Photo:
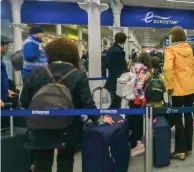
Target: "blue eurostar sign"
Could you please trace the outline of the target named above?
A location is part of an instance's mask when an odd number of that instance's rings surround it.
[[[138,27],[161,28],[171,28],[174,26],[181,26],[185,29],[194,29],[194,10],[165,9],[157,8],[140,7],[124,6],[124,7],[121,13],[121,26],[126,27]],[[21,19],[22,23],[33,24],[66,24],[87,25],[88,23],[88,17],[86,12],[80,8],[77,3],[72,3],[44,1],[24,1],[21,11]],[[113,26],[113,16],[112,11],[109,7],[109,9],[105,11],[101,14],[101,25],[109,26]],[[11,8],[7,0],[3,0],[1,3],[2,6],[1,11],[2,19],[11,19]]]
[[[135,7],[125,6],[122,12],[121,17],[121,26],[128,27],[143,27],[162,28],[171,28],[174,26],[181,26],[185,29],[194,29],[194,10],[187,10],[167,9],[154,8],[142,7]]]

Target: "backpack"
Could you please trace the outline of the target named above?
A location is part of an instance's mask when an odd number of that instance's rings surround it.
[[[15,71],[21,71],[23,68],[23,60],[24,58],[22,50],[20,50],[16,52],[11,56],[11,62],[13,67]]]
[[[120,78],[117,79],[117,88],[116,93],[119,97],[129,100],[134,100],[135,98],[135,89],[134,89],[136,81],[136,74],[131,72],[127,72],[127,73],[122,74]]]
[[[164,100],[164,97],[165,87],[161,79],[160,78],[159,73],[155,74],[151,77],[152,78],[148,80],[146,84],[145,91],[145,96],[148,102],[158,102]]]
[[[46,85],[40,88],[33,97],[31,102],[30,103],[30,109],[33,110],[61,110],[70,109],[74,108],[72,100],[72,96],[70,90],[63,84],[64,80],[72,74],[72,73],[78,69],[74,69],[70,71],[70,72],[63,76],[60,76],[60,80],[56,81],[55,76],[52,75],[49,69],[45,67],[45,70],[46,68],[48,74],[52,81]],[[28,126],[29,128],[42,129],[65,129],[69,127],[71,125],[73,117],[69,116],[63,116],[59,117],[53,116],[46,116],[46,118],[43,114],[43,116],[33,117],[29,117],[28,122]]]

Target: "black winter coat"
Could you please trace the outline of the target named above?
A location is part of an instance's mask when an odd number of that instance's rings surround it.
[[[81,109],[96,108],[95,104],[93,100],[89,86],[88,78],[87,77],[85,73],[79,70],[73,72],[69,77],[65,79],[64,83],[70,90],[72,95],[74,106],[77,109]],[[48,84],[50,79],[48,74],[44,67],[37,69],[32,72],[27,79],[24,84],[20,99],[21,103],[24,108],[28,109],[30,103],[35,93],[43,86]],[[66,64],[52,64],[48,66],[52,74],[59,74],[63,76],[74,68],[73,66]],[[98,118],[96,117],[92,117],[91,116],[92,120],[96,120]],[[57,117],[59,121],[60,121],[61,117]],[[74,118],[79,118],[80,120],[80,117],[76,117]],[[44,123],[46,121],[40,121]]]
[[[107,65],[106,65],[108,69],[108,79],[105,85],[105,88],[109,91],[116,91],[117,78],[119,78],[123,73],[127,72],[127,63],[125,59],[125,53],[122,47],[121,48],[118,44],[114,44],[106,53],[106,59]]]

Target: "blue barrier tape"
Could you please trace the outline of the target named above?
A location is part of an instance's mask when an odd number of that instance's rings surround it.
[[[93,81],[96,80],[107,80],[109,78],[103,77],[97,77],[95,78],[87,78],[91,81],[92,79]]]
[[[77,109],[59,110],[2,110],[1,112],[1,116],[75,116],[86,115],[90,116],[95,115],[117,115],[121,114],[132,115],[142,115],[145,113],[145,109],[143,108],[132,108],[130,109]],[[179,108],[173,107],[171,108],[155,108],[154,110],[154,114],[170,114],[185,113],[189,113],[194,112],[194,107],[185,107]]]
[[[132,109],[79,109],[57,110],[2,110],[1,112],[1,116],[75,116],[86,115],[90,116],[95,115],[117,115],[122,114],[135,115],[140,114],[138,115],[143,115],[145,111],[145,109],[143,108],[134,108]]]
[[[194,107],[171,107],[173,108],[170,107],[168,108],[155,108],[154,110],[154,114],[170,114],[185,113],[189,113],[194,112]]]

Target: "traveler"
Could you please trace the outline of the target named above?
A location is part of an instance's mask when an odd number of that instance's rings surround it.
[[[156,57],[151,57],[151,60],[152,68],[148,77],[148,81],[146,83],[145,93],[147,102],[147,104],[151,104],[152,105],[156,108],[161,107],[163,107],[165,102],[164,101],[165,83],[165,77],[160,72],[160,58],[155,56]]]
[[[121,106],[121,98],[116,95],[116,91],[117,79],[118,78],[124,73],[127,71],[127,64],[125,58],[125,53],[123,49],[124,45],[126,41],[126,36],[124,33],[120,32],[115,35],[115,42],[113,46],[108,50],[107,49],[106,56],[108,72],[108,77],[107,81],[105,85],[105,89],[106,89],[109,91],[111,99],[111,104],[109,108],[120,108]]]
[[[135,49],[132,49],[131,58],[131,59],[134,64],[135,61],[136,63],[138,59],[138,55]]]
[[[108,50],[104,49],[101,54],[101,69],[102,77],[107,77],[107,76],[106,72],[107,66],[106,67],[107,63],[106,60],[107,62],[106,57],[106,51]]]
[[[131,72],[136,74],[137,75],[135,87],[135,98],[134,102],[130,102],[130,107],[133,108],[141,108],[146,102],[145,94],[143,89],[149,74],[149,69],[151,69],[151,64],[149,55],[145,52],[142,52],[139,57],[138,60],[138,62],[133,64],[130,69]],[[127,116],[129,124],[129,130],[133,131],[132,132],[132,134],[130,138],[131,148],[132,146],[131,156],[133,157],[138,155],[144,153],[145,149],[144,145],[142,144],[140,140],[142,139],[143,133],[143,116],[139,114],[135,115],[129,116]]]
[[[150,57],[155,57],[156,56],[160,57],[158,50],[155,48],[150,52],[149,56],[150,54]]]
[[[7,103],[9,99],[14,98],[14,95],[15,93],[9,89],[9,82],[8,75],[6,70],[6,66],[3,60],[3,56],[8,52],[9,43],[13,42],[7,37],[3,36],[1,36],[1,99],[0,104],[1,102],[1,108],[6,108],[5,105],[6,101]],[[9,127],[10,123],[9,117],[1,117],[1,128],[5,128]]]
[[[44,36],[44,32],[42,28],[38,26],[34,26],[36,27],[32,27],[29,32],[29,35],[25,41],[24,41],[22,50],[24,57],[23,72],[22,70],[23,79],[25,80],[26,77],[28,77],[32,70],[38,67],[47,65],[47,57],[45,56],[44,47],[40,44],[43,42],[42,39]]]
[[[82,124],[80,115],[72,118],[71,125],[63,129],[54,129],[58,128],[64,118],[62,117],[53,117],[53,123],[50,117],[43,117],[44,119],[37,117],[28,117],[28,138],[27,147],[31,150],[34,160],[35,167],[34,171],[37,172],[43,171],[48,172],[52,171],[53,158],[54,154],[54,148],[58,149],[57,162],[57,171],[60,172],[64,171],[67,172],[73,172],[74,155],[79,137],[82,130]],[[59,80],[60,76],[64,76],[71,71],[77,68],[79,60],[79,55],[78,50],[75,44],[70,40],[66,38],[58,38],[49,43],[46,47],[46,54],[48,58],[48,68],[54,77],[55,80]],[[70,91],[72,95],[72,101],[75,108],[79,109],[96,108],[94,101],[93,101],[89,86],[89,83],[86,74],[82,71],[76,70],[63,80],[65,85]],[[48,72],[45,67],[41,67],[32,71],[31,75],[27,78],[22,91],[20,100],[24,108],[28,109],[32,99],[37,91],[42,87],[48,84],[51,80]],[[48,129],[42,128],[40,127],[47,125],[48,120],[50,120],[51,124]],[[94,122],[99,118],[95,116],[90,117]],[[107,124],[112,121],[107,120]]]
[[[81,60],[83,60],[86,73],[87,72],[88,72],[89,58],[89,56],[88,51],[82,55]]]
[[[193,102],[192,97],[194,93],[194,58],[192,50],[190,45],[186,41],[186,35],[183,28],[179,27],[175,27],[170,30],[171,40],[172,44],[165,49],[164,71],[167,83],[166,88],[171,95],[172,93],[172,106],[177,107],[188,106],[192,106]],[[185,123],[183,124],[182,118],[182,114],[173,114],[169,115],[169,120],[171,127],[175,125],[175,150],[172,154],[172,158],[175,159],[185,160],[186,155],[190,155],[192,151],[193,131],[193,121],[191,113],[185,113],[184,116]]]
[[[6,66],[3,60],[3,56],[8,52],[9,43],[11,43],[11,41],[8,37],[2,36],[1,37],[1,107],[4,107],[4,102],[8,100],[8,97],[11,97],[12,94],[14,94],[14,92],[10,90],[9,89],[9,81],[6,69]]]

